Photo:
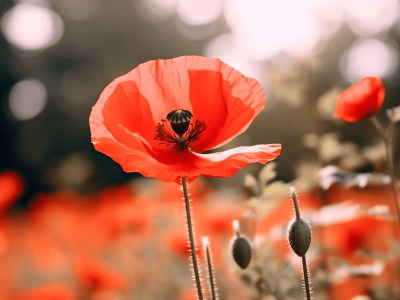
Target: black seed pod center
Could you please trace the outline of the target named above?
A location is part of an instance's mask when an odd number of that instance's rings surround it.
[[[171,111],[167,116],[167,120],[169,121],[174,132],[179,135],[182,135],[187,132],[190,122],[192,118],[192,113],[187,110],[179,109],[177,110]]]
[[[200,139],[201,134],[206,130],[206,124],[204,121],[196,120],[192,121],[193,115],[189,110],[179,109],[169,112],[166,119],[162,119],[156,126],[156,130],[154,138],[155,140],[159,140],[161,144],[175,144],[178,150],[182,150],[188,148],[190,144]]]

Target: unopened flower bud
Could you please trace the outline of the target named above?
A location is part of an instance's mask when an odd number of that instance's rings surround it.
[[[252,255],[252,251],[251,246],[249,242],[246,238],[241,235],[240,231],[239,222],[235,219],[232,224],[235,232],[236,236],[233,241],[232,246],[232,255],[235,261],[239,266],[240,268],[245,269],[249,264],[251,260]]]
[[[252,254],[252,250],[249,241],[245,238],[241,236],[235,238],[232,247],[232,254],[235,261],[241,269],[246,269],[249,264],[251,260]]]
[[[301,218],[293,218],[288,227],[288,240],[291,247],[296,254],[301,257],[305,255],[308,250],[311,243],[311,228],[309,224],[305,220]]]

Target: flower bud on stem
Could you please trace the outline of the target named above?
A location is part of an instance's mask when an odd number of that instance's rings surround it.
[[[304,279],[304,284],[306,299],[309,300],[311,299],[311,294],[306,258],[306,252],[308,251],[311,241],[311,229],[309,225],[305,220],[301,218],[298,204],[296,191],[294,187],[290,187],[290,195],[292,199],[295,212],[295,218],[293,218],[289,224],[288,229],[288,240],[290,245],[292,249],[298,256],[302,258],[303,273]]]
[[[241,235],[240,230],[239,223],[237,220],[233,220],[233,225],[236,237],[233,240],[232,246],[231,248],[231,252],[235,262],[242,269],[246,269],[250,263],[251,262],[252,254],[252,250],[251,246],[249,242],[245,237]]]

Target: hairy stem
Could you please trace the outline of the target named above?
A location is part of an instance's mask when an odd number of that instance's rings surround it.
[[[198,297],[199,300],[203,300],[202,286],[201,285],[200,274],[198,266],[196,252],[196,246],[194,238],[194,229],[192,223],[192,221],[190,203],[187,186],[186,178],[182,177],[182,185],[184,197],[187,222],[188,233],[190,246],[191,261],[192,261],[194,277],[195,277],[196,286]]]
[[[307,256],[303,255],[302,258],[303,273],[304,279],[304,285],[305,289],[306,299],[309,300],[311,299],[310,285],[309,282],[307,266],[306,257]]]
[[[291,187],[290,190],[290,194],[292,198],[294,208],[296,217],[296,219],[300,219],[300,211],[297,199],[297,196],[296,191],[294,187]]]
[[[209,283],[211,298],[212,300],[216,300],[217,298],[216,284],[215,283],[213,268],[210,252],[209,247],[209,243],[207,238],[207,241],[204,242],[204,246],[206,254],[207,263],[208,275]]]

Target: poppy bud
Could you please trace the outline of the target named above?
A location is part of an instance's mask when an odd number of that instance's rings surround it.
[[[235,261],[242,269],[246,269],[249,264],[251,260],[252,254],[252,250],[250,244],[247,239],[241,236],[235,238],[232,247],[232,254]]]
[[[179,135],[183,135],[188,129],[189,127],[190,121],[192,118],[192,113],[187,110],[179,109],[177,110],[171,111],[167,116],[167,120],[170,122],[171,126],[175,133]]]
[[[247,268],[251,260],[252,255],[252,251],[251,246],[248,240],[242,236],[241,235],[240,231],[239,222],[235,219],[232,224],[235,232],[236,236],[233,241],[232,246],[232,255],[236,263],[243,269]]]
[[[311,230],[310,226],[304,219],[300,218],[294,218],[290,223],[288,227],[288,240],[291,247],[296,254],[301,257],[305,255],[309,248],[311,241]]]

